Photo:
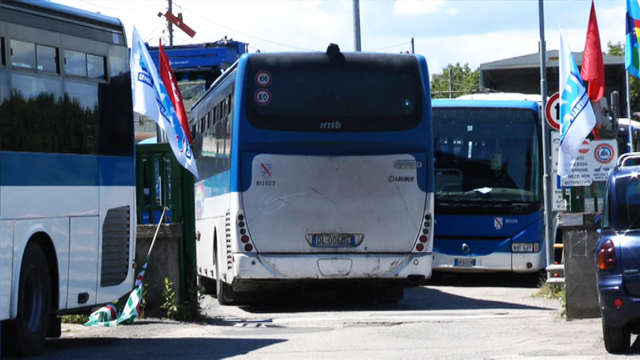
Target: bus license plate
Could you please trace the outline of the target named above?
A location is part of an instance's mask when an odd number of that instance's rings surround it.
[[[476,265],[476,260],[472,258],[458,258],[454,259],[454,266],[459,267],[472,267]]]
[[[356,239],[355,235],[351,234],[318,234],[312,236],[312,246],[323,247],[352,247],[356,246]]]

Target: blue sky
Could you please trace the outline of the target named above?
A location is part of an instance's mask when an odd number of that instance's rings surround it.
[[[394,52],[411,51],[411,38],[414,38],[415,52],[426,57],[431,73],[439,73],[449,64],[468,64],[473,69],[484,63],[538,52],[539,36],[539,0],[386,0],[360,0],[361,44],[363,51]],[[174,44],[213,42],[226,36],[249,44],[249,52],[312,51],[324,51],[330,42],[339,44],[343,51],[354,50],[353,2],[349,0],[173,0],[173,13],[182,12],[184,22],[197,32],[193,40],[174,26]],[[156,15],[167,10],[168,0],[53,0],[53,2],[121,18],[130,37],[134,25],[145,40],[156,47],[161,36],[169,43],[164,19]],[[544,5],[545,38],[547,50],[559,49],[559,28],[561,27],[572,51],[583,51],[592,0],[545,0]],[[602,50],[607,51],[607,42],[624,43],[626,4],[624,0],[595,0]]]

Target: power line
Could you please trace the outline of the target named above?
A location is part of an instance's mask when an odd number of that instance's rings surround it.
[[[298,50],[308,51],[312,52],[316,52],[320,50],[311,49],[293,46],[280,43],[272,41],[258,37],[236,30],[229,27],[216,22],[197,13],[191,11],[179,5],[183,10],[206,21],[226,29],[243,35],[250,38],[280,46]]]
[[[388,49],[391,48],[398,47],[404,45],[409,44],[412,42],[408,41],[399,44],[385,47],[371,50],[369,50],[367,51],[374,52],[375,52]]]

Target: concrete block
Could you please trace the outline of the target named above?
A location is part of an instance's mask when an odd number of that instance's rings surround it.
[[[596,231],[594,224],[595,213],[584,213],[580,214],[560,214],[563,237],[565,257],[566,310],[568,319],[585,318],[595,318],[600,317],[596,277],[596,261],[594,251],[599,235]],[[566,221],[562,221],[562,215],[565,215]]]

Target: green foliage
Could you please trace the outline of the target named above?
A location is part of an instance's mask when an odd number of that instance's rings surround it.
[[[450,90],[450,74],[453,74],[453,84],[452,89],[454,97],[467,94],[475,93],[480,90],[480,73],[479,68],[475,70],[471,70],[468,63],[463,66],[458,63],[454,65],[449,64],[446,68],[444,68],[441,74],[433,74],[431,77],[431,90],[433,98],[449,98]]]
[[[535,295],[537,297],[543,297],[548,298],[557,299],[561,302],[563,309],[561,313],[562,318],[566,316],[566,289],[565,284],[546,283],[546,281],[542,278],[539,290]]]
[[[79,324],[83,324],[90,320],[88,315],[79,314],[75,314],[77,315],[65,315],[61,316],[61,323]]]
[[[160,306],[167,311],[167,317],[172,319],[176,318],[179,312],[179,307],[175,292],[172,287],[173,283],[169,281],[169,279],[165,277],[165,285],[163,291],[163,295],[165,302]]]
[[[632,113],[640,111],[640,79],[630,75],[629,81],[629,85],[630,91],[629,90],[631,109]],[[613,44],[609,41],[607,45],[608,48],[605,54],[612,56],[625,56],[625,46],[620,42]],[[626,99],[621,99],[621,102],[626,101]],[[622,112],[626,112],[625,108]]]
[[[167,317],[171,319],[183,321],[191,321],[200,319],[203,315],[200,308],[200,301],[203,298],[202,291],[196,287],[192,287],[184,302],[180,304],[172,287],[173,283],[167,278],[165,278],[165,284],[163,294],[165,301],[161,307],[167,311]]]

